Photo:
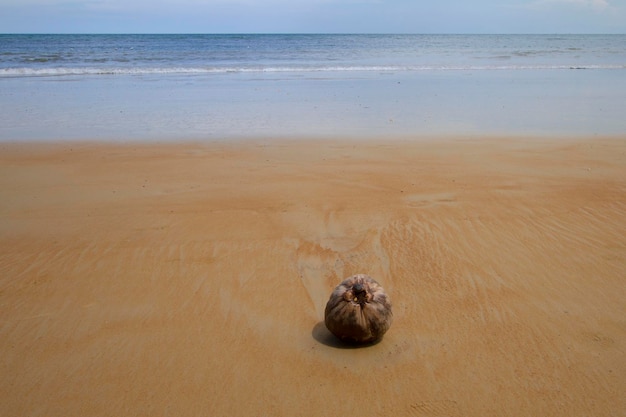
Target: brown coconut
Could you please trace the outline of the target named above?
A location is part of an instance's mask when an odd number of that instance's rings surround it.
[[[330,332],[343,341],[351,343],[371,343],[380,340],[392,324],[393,317],[390,299],[385,293],[381,285],[369,276],[364,274],[356,274],[346,279],[333,290],[325,309],[325,323]]]

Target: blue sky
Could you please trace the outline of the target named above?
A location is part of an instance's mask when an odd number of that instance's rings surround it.
[[[338,0],[0,0],[0,33],[312,33],[561,33],[626,33],[626,0]]]

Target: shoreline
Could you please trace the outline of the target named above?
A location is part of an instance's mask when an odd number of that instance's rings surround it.
[[[144,140],[183,139],[187,141],[202,138],[216,140],[251,137],[336,136],[373,137],[426,135],[438,136],[471,134],[477,136],[487,133],[491,136],[526,135],[619,135],[626,131],[626,125],[620,112],[626,86],[622,71],[565,71],[535,70],[521,71],[496,70],[492,71],[444,72],[401,72],[383,75],[377,73],[359,74],[338,72],[329,77],[303,79],[294,75],[268,74],[258,77],[247,74],[229,74],[212,76],[156,77],[111,76],[73,77],[66,79],[1,79],[7,110],[0,115],[0,140],[59,139],[85,139],[114,140],[121,138]]]
[[[626,343],[623,273],[626,263],[626,139],[620,135],[597,138],[491,135],[482,138],[450,135],[364,138],[355,136],[338,138],[244,139],[240,141],[127,142],[79,141],[0,143],[0,350],[3,354],[0,415],[133,415],[137,414],[220,415],[328,415],[350,413],[367,398],[361,415],[444,415],[449,416],[528,415],[611,416],[625,409],[626,365],[623,360]],[[350,350],[334,342],[323,325],[323,308],[334,286],[353,273],[367,273],[381,283],[393,302],[394,324],[379,344]]]
[[[51,146],[65,144],[104,146],[144,145],[148,146],[171,145],[194,145],[262,143],[291,143],[296,144],[341,142],[350,143],[356,142],[365,143],[442,143],[459,141],[480,143],[485,141],[532,142],[542,141],[559,143],[593,141],[597,140],[606,141],[618,141],[626,139],[626,133],[570,133],[534,132],[530,133],[518,132],[429,133],[420,132],[415,133],[361,134],[351,133],[319,134],[242,134],[220,137],[204,136],[178,137],[174,135],[168,136],[148,138],[118,136],[114,138],[92,138],[88,137],[67,139],[62,137],[46,139],[14,139],[8,138],[0,139],[0,146]]]

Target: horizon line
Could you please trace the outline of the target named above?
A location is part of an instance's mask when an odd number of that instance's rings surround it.
[[[0,35],[235,35],[326,35],[339,36],[373,35],[380,36],[384,35],[399,36],[446,35],[467,36],[471,35],[482,36],[488,36],[497,35],[510,36],[515,35],[526,36],[535,35],[539,36],[554,35],[583,35],[587,36],[594,35],[626,35],[626,32],[479,32],[374,32],[82,32],[79,31],[75,32],[0,32]]]

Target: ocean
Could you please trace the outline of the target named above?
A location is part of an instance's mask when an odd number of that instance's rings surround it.
[[[626,133],[623,105],[626,101],[626,35],[202,35],[5,35],[0,35],[0,140],[107,139],[111,140],[216,139],[239,137],[393,136],[398,135],[613,135]]]

